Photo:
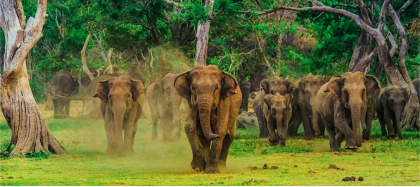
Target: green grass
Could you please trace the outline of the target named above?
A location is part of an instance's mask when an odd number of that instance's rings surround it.
[[[135,154],[129,157],[119,158],[108,158],[104,153],[107,144],[102,120],[81,120],[69,119],[59,120],[47,119],[49,128],[54,136],[60,141],[67,150],[69,154],[61,155],[47,155],[38,153],[19,158],[1,158],[0,163],[0,185],[420,185],[419,172],[420,143],[418,132],[403,132],[404,140],[389,140],[381,137],[379,126],[375,120],[373,131],[372,140],[363,143],[362,147],[356,152],[341,150],[341,152],[329,152],[328,138],[318,138],[312,141],[305,141],[301,135],[287,139],[287,147],[269,146],[267,139],[258,139],[258,129],[238,130],[236,139],[231,147],[227,165],[227,169],[221,170],[220,174],[206,174],[194,171],[189,167],[192,155],[185,133],[180,140],[175,142],[151,141],[151,130],[149,126],[149,120],[140,120],[135,142]],[[0,124],[0,149],[4,150],[7,146],[11,135],[10,129],[3,120]],[[342,177],[363,176],[365,181],[343,182]],[[265,162],[269,167],[277,165],[278,169],[261,169]],[[329,164],[334,164],[344,170],[329,169]],[[259,168],[256,170],[250,170],[254,166]]]

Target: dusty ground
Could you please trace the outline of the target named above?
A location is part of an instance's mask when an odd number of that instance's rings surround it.
[[[107,158],[104,153],[107,144],[102,120],[72,119],[53,120],[51,111],[43,111],[53,135],[66,147],[68,154],[64,155],[32,155],[27,158],[13,158],[3,157],[0,162],[0,185],[7,185],[416,185],[420,185],[420,170],[419,165],[420,145],[418,132],[403,132],[404,140],[388,140],[380,137],[380,131],[378,123],[374,121],[373,139],[364,143],[362,148],[355,152],[343,150],[338,153],[329,152],[327,138],[319,138],[313,141],[305,141],[302,136],[287,139],[287,147],[270,147],[267,140],[257,138],[259,129],[238,130],[237,137],[232,146],[226,169],[219,174],[206,174],[193,171],[190,167],[191,151],[184,133],[180,140],[175,142],[151,141],[150,121],[146,119],[140,119],[135,145],[135,153],[132,157],[116,158]],[[2,117],[0,123],[0,149],[4,150],[10,140],[10,130]],[[71,117],[76,117],[78,113],[76,109],[80,107],[80,103],[72,103]],[[356,177],[356,181],[342,181],[343,177]],[[357,181],[359,177],[363,177],[363,181]],[[44,110],[44,105],[40,105],[40,109]],[[265,162],[268,169],[263,169]],[[271,170],[272,166],[279,167]]]

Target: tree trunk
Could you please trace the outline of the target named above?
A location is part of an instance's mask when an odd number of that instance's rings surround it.
[[[0,1],[0,25],[4,32],[7,42],[5,47],[4,64],[4,71],[1,79],[0,94],[0,103],[3,114],[12,132],[11,142],[5,151],[12,156],[22,155],[37,152],[65,153],[65,149],[60,144],[50,133],[46,123],[40,113],[29,85],[28,75],[25,60],[30,50],[42,36],[42,28],[45,22],[47,0],[39,0],[37,11],[35,18],[31,17],[27,24],[24,14],[21,1]],[[11,150],[12,145],[16,146]]]
[[[206,65],[207,52],[210,26],[210,20],[207,20],[204,24],[200,24],[197,29],[197,33],[196,36],[197,40],[196,49],[196,54],[195,61],[194,65]],[[209,15],[211,15],[213,7],[214,1],[216,0],[206,0],[205,6],[209,6]]]
[[[87,46],[89,42],[91,35],[92,34],[89,34],[86,39],[82,50],[81,52],[82,68],[85,73],[89,78],[92,81],[94,78],[92,74],[88,68],[86,61],[86,52]]]

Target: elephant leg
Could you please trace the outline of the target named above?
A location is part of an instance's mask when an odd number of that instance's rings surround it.
[[[186,120],[185,128],[185,132],[189,142],[192,151],[193,157],[191,164],[192,169],[196,171],[203,171],[205,168],[205,156],[202,150],[203,146],[198,136],[196,129],[196,125],[194,121],[194,120],[189,117]]]
[[[346,141],[346,148],[355,149],[357,148],[356,145],[354,134],[352,130],[353,129],[350,129],[349,125],[345,124],[338,124],[337,127],[339,131],[339,133],[341,133],[343,134]]]
[[[402,139],[401,130],[401,128],[398,124],[400,123],[396,123],[398,122],[396,121],[401,119],[397,119],[395,115],[392,117],[393,127],[395,131],[396,135],[398,135],[399,138]]]
[[[321,134],[321,132],[319,124],[319,116],[318,111],[314,108],[313,107],[312,114],[312,128],[315,134],[315,136],[323,136],[323,134]]]
[[[278,143],[278,138],[276,133],[274,129],[274,118],[273,120],[271,116],[267,116],[269,117],[266,117],[266,121],[267,127],[269,134],[269,139],[270,145],[277,145]]]
[[[133,154],[134,152],[133,148],[134,144],[134,138],[137,131],[137,120],[136,122],[127,124],[127,125],[124,130],[124,146],[125,152],[129,155]]]
[[[382,116],[378,116],[378,117],[381,127],[382,136],[387,137],[387,132],[385,128],[385,121],[383,117]]]
[[[259,127],[259,137],[262,138],[267,138],[269,135],[266,122],[265,118],[262,111],[256,111]]]
[[[70,108],[70,104],[71,100],[69,98],[67,101],[67,98],[64,102],[64,108],[66,117],[69,117]]]
[[[326,128],[324,123],[320,118],[318,113],[318,127],[320,131],[320,136],[324,136],[325,134],[325,128]]]
[[[309,140],[313,140],[314,136],[313,130],[312,128],[310,114],[308,110],[305,106],[301,106],[300,108],[302,121],[303,121],[303,125],[304,129],[305,139]]]
[[[339,149],[339,147],[337,145],[337,141],[335,137],[335,127],[328,126],[326,127],[329,137],[330,150],[333,151],[338,151]]]
[[[393,116],[389,110],[385,107],[384,115],[384,119],[387,126],[388,132],[388,137],[393,138],[395,137],[395,133],[392,123],[392,116]]]
[[[172,124],[170,120],[165,117],[163,119],[161,118],[162,135],[162,139],[165,141],[168,141],[172,139],[171,132],[171,128]]]
[[[225,136],[227,135],[225,134],[219,136],[221,137],[212,141],[208,161],[206,164],[205,172],[208,173],[218,173],[219,171],[218,166],[222,148]]]
[[[58,100],[56,99],[52,99],[54,108],[54,118],[57,119],[58,111],[58,106],[59,108],[58,104]]]
[[[290,124],[289,123],[288,134],[291,136],[296,136],[300,125],[302,123],[302,119],[300,115],[300,111],[296,110],[295,109],[292,113],[292,118]]]
[[[343,133],[342,132],[338,132],[340,133],[337,133],[335,137],[337,141],[337,149],[339,150],[343,141],[344,141],[345,137]]]
[[[235,137],[228,134],[224,137],[224,141],[223,143],[221,152],[219,160],[219,166],[224,167],[226,167],[226,162],[228,155],[229,149]]]
[[[152,140],[156,140],[158,139],[157,135],[157,131],[158,119],[157,117],[152,117]]]

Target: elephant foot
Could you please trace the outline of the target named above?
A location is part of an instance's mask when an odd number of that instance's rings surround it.
[[[285,145],[286,147],[286,142],[284,141],[280,141],[280,146],[284,147]]]
[[[219,169],[215,166],[208,166],[210,167],[206,167],[205,172],[205,173],[210,174],[219,173]]]
[[[357,150],[359,148],[356,146],[346,146],[346,149],[353,150]]]
[[[390,134],[389,133],[388,138],[392,139],[396,138],[396,135],[394,134]]]
[[[191,165],[192,169],[198,172],[198,171],[202,171],[206,168],[204,168],[205,164],[204,159],[194,159],[191,161]]]
[[[339,152],[339,148],[330,148],[330,151],[333,152]]]

